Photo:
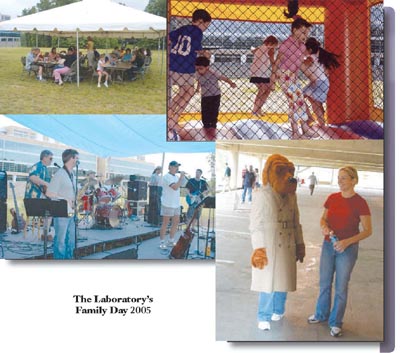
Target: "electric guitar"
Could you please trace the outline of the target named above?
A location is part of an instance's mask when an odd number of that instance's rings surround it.
[[[10,186],[12,190],[14,202],[15,209],[10,209],[10,212],[13,218],[12,223],[12,234],[17,234],[21,232],[26,226],[26,222],[23,217],[19,212],[16,196],[15,191],[15,186],[10,181]]]
[[[205,194],[209,191],[207,190],[206,190],[202,192],[198,191],[193,192],[195,193],[190,193],[186,195],[186,201],[189,207],[190,206],[195,206],[201,202],[204,198]]]

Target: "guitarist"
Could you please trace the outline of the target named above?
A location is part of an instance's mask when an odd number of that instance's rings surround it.
[[[29,172],[29,177],[26,185],[25,194],[24,198],[46,198],[45,193],[50,182],[51,177],[47,167],[51,165],[53,160],[53,153],[49,150],[43,150],[40,154],[40,161],[32,166]],[[51,218],[49,218],[48,223],[48,236],[51,240],[52,236],[50,233]]]
[[[25,198],[45,198],[45,192],[50,182],[50,175],[47,167],[50,166],[53,160],[53,153],[48,150],[43,150],[40,155],[40,161],[33,165],[29,172],[29,177],[26,186],[25,194]]]
[[[186,187],[188,194],[186,199],[189,207],[187,213],[187,223],[189,223],[194,214],[195,208],[201,201],[209,192],[209,187],[206,181],[202,176],[202,172],[201,168],[196,170],[195,178],[190,178],[187,183]],[[201,214],[202,208],[200,208],[197,214],[197,218],[199,221]]]

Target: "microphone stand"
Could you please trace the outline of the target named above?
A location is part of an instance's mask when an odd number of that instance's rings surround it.
[[[78,204],[77,200],[78,194],[78,167],[79,163],[77,161],[75,168],[76,168],[75,183],[75,191],[74,210],[74,217],[75,237],[75,245],[74,258],[77,259],[78,237],[78,219],[77,208]]]

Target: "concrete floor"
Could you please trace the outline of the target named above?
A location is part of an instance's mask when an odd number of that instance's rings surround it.
[[[329,194],[338,191],[338,187],[318,186],[313,196],[309,196],[309,189],[304,186],[298,189],[298,201],[306,248],[306,260],[297,266],[298,276],[297,291],[289,293],[285,316],[282,321],[272,323],[271,331],[262,331],[257,328],[257,309],[258,293],[250,291],[251,272],[250,259],[252,250],[248,228],[250,208],[250,204],[239,204],[240,190],[218,194],[217,201],[216,226],[217,240],[216,273],[216,339],[224,341],[384,341],[383,315],[384,307],[383,286],[384,270],[383,190],[356,189],[368,202],[372,213],[373,235],[360,243],[359,257],[352,275],[349,288],[348,303],[344,319],[343,336],[339,338],[330,337],[328,323],[323,323],[311,325],[307,323],[307,317],[314,312],[315,305],[318,294],[319,268],[319,260],[322,238],[319,226],[319,220],[323,210],[323,204]]]

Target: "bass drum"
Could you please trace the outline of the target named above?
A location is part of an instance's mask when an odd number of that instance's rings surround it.
[[[104,205],[97,205],[95,213],[95,221],[97,226],[109,227],[114,228],[121,228],[121,220],[123,213],[121,207],[117,205],[112,205],[106,204]]]

